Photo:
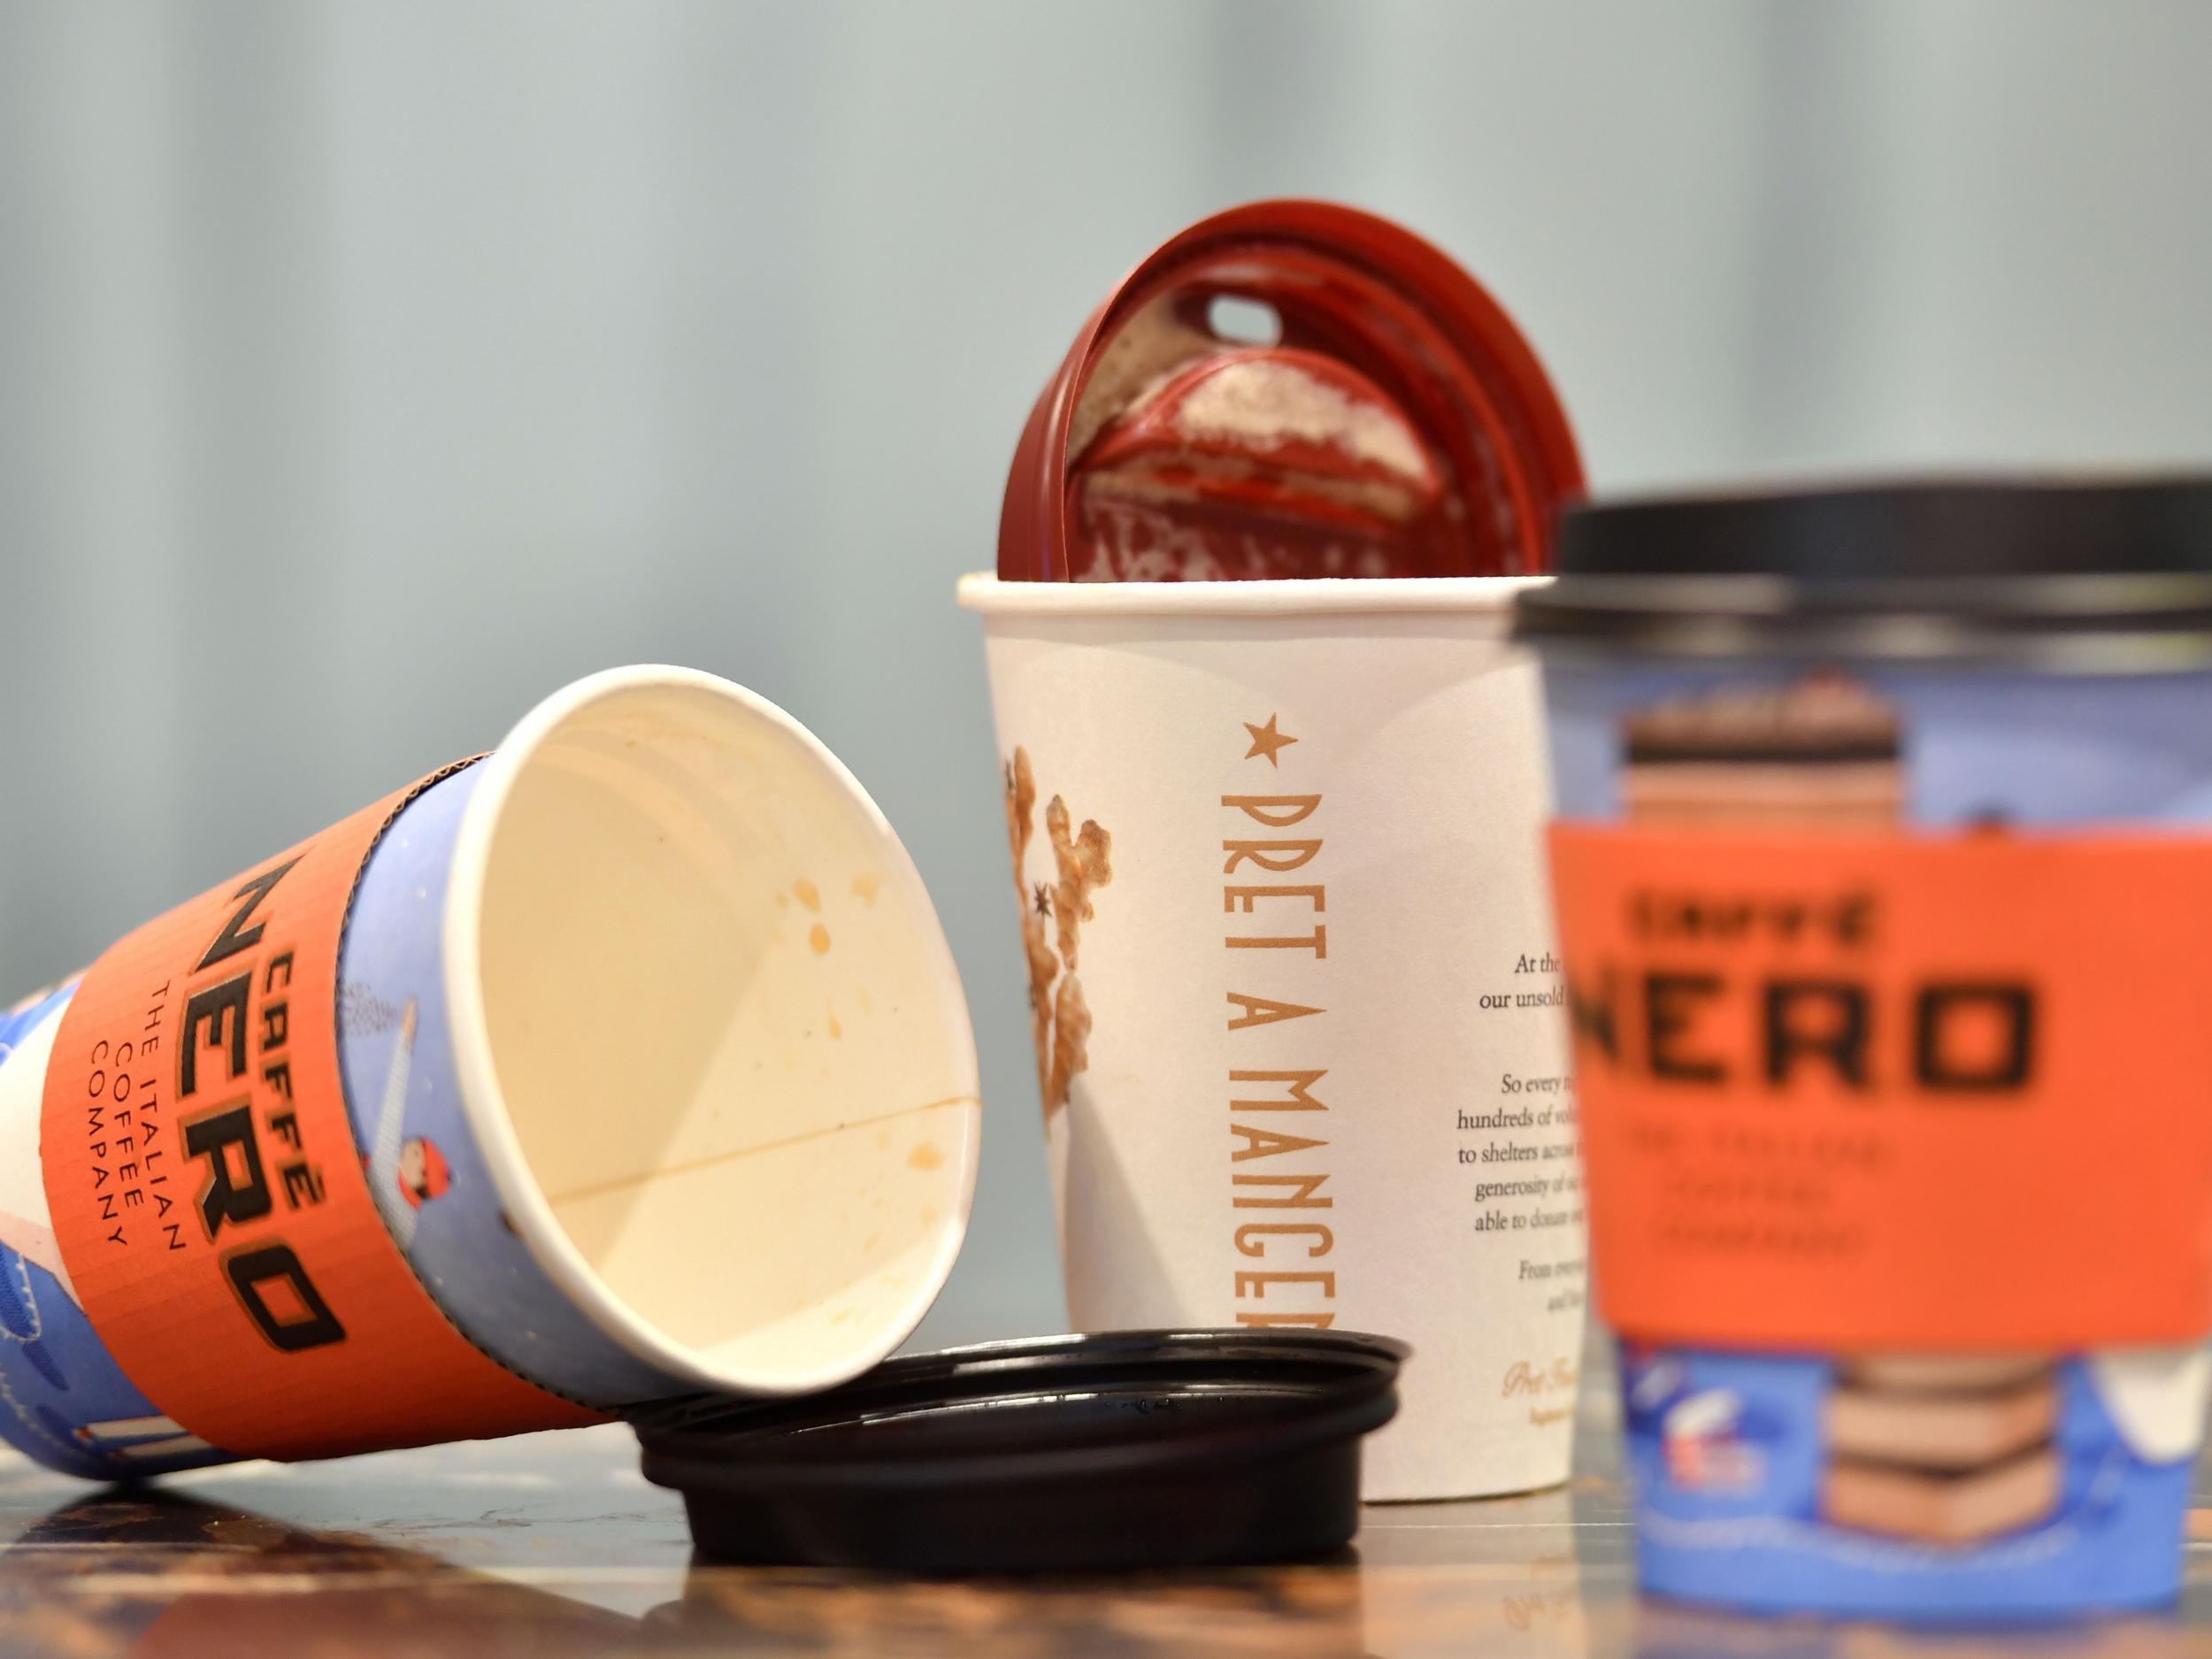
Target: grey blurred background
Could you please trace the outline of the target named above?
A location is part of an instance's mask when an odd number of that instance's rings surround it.
[[[991,1130],[971,1245],[922,1341],[1058,1328],[1063,1320],[977,625],[951,603],[956,574],[990,562],[1005,462],[1030,403],[1088,309],[1123,269],[1185,222],[1240,199],[1292,192],[1342,197],[1404,219],[1466,261],[1520,318],[1563,388],[1601,491],[1906,465],[2212,462],[2212,6],[2117,0],[1405,4],[0,4],[0,991],[21,990],[80,964],[124,929],[449,757],[482,747],[563,680],[626,660],[682,661],[741,680],[790,708],[847,759],[902,830],[941,906],[976,1015]]]

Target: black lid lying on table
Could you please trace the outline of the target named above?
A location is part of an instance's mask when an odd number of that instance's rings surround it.
[[[1598,502],[1565,511],[1555,546],[1556,581],[1519,596],[1516,634],[1552,652],[1624,651],[1676,657],[1723,657],[1774,652],[1893,658],[2026,657],[2042,666],[2108,672],[2212,663],[2212,475],[2121,480],[1948,479],[1787,491]]]
[[[636,1421],[648,1479],[683,1493],[699,1555],[732,1563],[834,1565],[932,1573],[1102,1571],[1251,1563],[1322,1556],[1348,1544],[1358,1527],[1359,1440],[1396,1413],[1395,1379],[1408,1348],[1391,1340],[1320,1330],[1236,1330],[1060,1336],[1002,1342],[894,1359],[851,1383],[820,1395],[768,1402],[703,1398],[671,1403]]]

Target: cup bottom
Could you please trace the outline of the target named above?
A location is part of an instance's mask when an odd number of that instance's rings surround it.
[[[2201,1348],[2111,1351],[2084,1356],[1785,1356],[1624,1346],[1622,1383],[1640,1587],[1659,1596],[1744,1610],[1950,1623],[2048,1619],[2160,1607],[2179,1594],[2184,1514],[2202,1425],[2207,1367]]]

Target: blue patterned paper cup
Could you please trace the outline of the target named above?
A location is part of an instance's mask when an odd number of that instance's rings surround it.
[[[1793,1353],[1623,1340],[1621,1379],[1640,1585],[1656,1594],[1736,1609],[1946,1622],[2047,1618],[2167,1604],[2180,1588],[2183,1519],[2212,1379],[2202,1345],[2012,1353]],[[1933,624],[1899,634],[1916,652],[1720,649],[1721,624],[1688,618],[1680,633],[1705,626],[1699,650],[1545,642],[1544,675],[1552,774],[1562,821],[1678,829],[1839,827],[1872,833],[2001,828],[2028,835],[2108,828],[2186,831],[2212,823],[2212,667],[2188,641],[2118,652],[2093,640],[2047,660],[1932,650]],[[2140,1148],[2115,1143],[2115,1164],[2082,1178],[2121,1179]],[[1811,1133],[1803,1116],[1777,1119],[1777,1135]],[[1695,1123],[1696,1091],[1685,1089],[1686,1122]],[[2114,968],[2155,974],[2155,962]]]
[[[795,720],[738,686],[688,670],[637,667],[588,678],[541,703],[488,758],[455,769],[413,794],[375,841],[347,907],[336,982],[337,1064],[358,1158],[386,1233],[445,1318],[489,1358],[546,1392],[610,1414],[700,1389],[771,1397],[833,1386],[887,1356],[921,1319],[957,1254],[972,1193],[980,1125],[973,1049],[957,976],[926,889],[895,835],[849,773]],[[232,1457],[168,1417],[127,1378],[81,1309],[50,1224],[35,1146],[46,1064],[73,984],[0,1015],[0,1437],[50,1465],[97,1479],[178,1469]]]

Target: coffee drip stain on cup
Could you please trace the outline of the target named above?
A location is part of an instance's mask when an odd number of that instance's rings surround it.
[[[1025,872],[1038,792],[1027,749],[1018,745],[1005,768],[1007,819],[1029,982],[1029,999],[1043,1106],[1048,1118],[1066,1104],[1071,1080],[1088,1065],[1087,1041],[1094,1021],[1077,974],[1081,924],[1095,918],[1090,894],[1112,881],[1111,834],[1091,818],[1076,828],[1063,797],[1054,795],[1044,813],[1047,834],[1055,865],[1055,880],[1029,885]],[[1047,939],[1046,921],[1054,923],[1052,941]]]

